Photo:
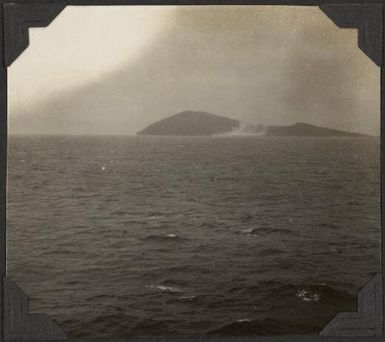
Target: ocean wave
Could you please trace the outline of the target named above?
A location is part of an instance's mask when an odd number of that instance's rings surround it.
[[[305,288],[306,289],[300,289],[296,292],[296,296],[306,302],[318,302],[320,298],[321,295],[320,292],[314,292],[310,290]]]
[[[191,295],[185,295],[170,299],[165,303],[170,304],[174,304],[183,303],[183,305],[186,305],[187,303],[191,303],[196,301],[197,300],[197,296]]]
[[[249,228],[240,230],[236,233],[241,234],[242,234],[250,236],[250,235],[254,236],[261,235],[265,235],[270,233],[279,234],[283,233],[286,234],[294,234],[296,233],[291,230],[286,228],[275,228],[263,227],[260,227],[256,228]]]
[[[163,292],[174,293],[179,293],[183,292],[182,290],[176,287],[161,285],[149,285],[145,287],[153,289]]]
[[[237,232],[239,233],[249,235],[255,232],[257,230],[254,228],[250,228],[248,229],[244,229]]]
[[[181,322],[176,320],[169,319],[165,319],[157,320],[152,318],[148,318],[137,322],[133,328],[131,328],[128,335],[135,336],[150,336],[148,335],[156,336],[160,336],[175,335],[178,331],[178,325],[180,326]]]
[[[354,294],[341,288],[338,288],[328,284],[323,283],[315,284],[294,284],[277,281],[271,280],[273,281],[263,281],[251,286],[239,286],[231,288],[229,292],[244,296],[249,296],[255,294],[256,296],[262,293],[272,294],[277,300],[281,298],[283,302],[294,299],[299,299],[304,302],[310,302],[324,304],[332,304],[338,303],[339,306],[344,307],[349,307],[352,303],[356,302],[356,294]]]
[[[185,238],[183,238],[175,234],[171,233],[172,234],[160,235],[154,234],[143,237],[142,240],[151,241],[175,241],[188,240]]]

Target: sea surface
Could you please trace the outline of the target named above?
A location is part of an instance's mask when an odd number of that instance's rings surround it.
[[[356,294],[380,269],[380,202],[379,187],[380,165],[380,138],[283,138],[261,137],[180,137],[117,136],[81,137],[49,136],[12,136],[9,141],[7,273],[29,296],[31,312],[47,313],[71,336],[196,335],[247,335],[316,334],[340,311],[356,311]]]

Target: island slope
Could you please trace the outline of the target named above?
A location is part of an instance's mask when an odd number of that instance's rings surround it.
[[[364,137],[364,134],[333,129],[318,126],[300,122],[289,126],[268,126],[258,125],[254,126],[245,124],[240,121],[209,113],[193,111],[185,111],[173,115],[152,124],[136,134],[139,135],[172,136],[195,136],[232,135],[241,135],[246,134],[250,135],[284,137]]]
[[[139,135],[159,135],[182,136],[207,136],[226,133],[240,126],[240,121],[235,120],[204,112],[190,111],[185,111],[173,115],[150,125],[143,130],[137,133]]]
[[[317,126],[305,123],[297,123],[289,126],[267,126],[265,130],[265,136],[287,136],[322,137],[363,137],[367,135],[353,132],[349,132],[333,129]]]

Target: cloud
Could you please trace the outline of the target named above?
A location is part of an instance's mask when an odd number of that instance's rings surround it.
[[[79,87],[74,77],[73,84],[56,96],[41,97],[37,105],[12,114],[10,118],[11,132],[24,133],[92,134],[133,134],[153,122],[183,110],[200,110],[230,117],[255,124],[291,124],[299,121],[365,133],[378,134],[379,130],[380,70],[357,48],[357,34],[355,30],[337,28],[317,7],[249,6],[181,6],[173,9],[171,24],[145,47],[134,63],[130,61],[101,74],[91,82]],[[125,45],[131,42],[123,40],[115,43]],[[75,64],[77,51],[73,51]],[[52,44],[45,49],[55,49]],[[20,85],[18,92],[24,91]],[[104,41],[100,38],[101,47]]]

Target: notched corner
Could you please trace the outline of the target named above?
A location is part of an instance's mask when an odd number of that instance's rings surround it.
[[[66,336],[62,329],[56,325],[54,321],[46,315],[42,314],[29,314],[28,309],[28,297],[15,283],[4,277],[4,336],[6,341],[19,340],[61,340],[66,339]]]
[[[4,63],[6,67],[10,66],[29,45],[29,34],[28,29],[31,27],[46,27],[63,11],[66,6],[65,3],[60,2],[58,3],[52,3],[48,4],[44,3],[32,3],[28,4],[14,3],[5,3],[3,6],[4,44]]]
[[[381,67],[384,63],[383,44],[383,4],[326,4],[318,7],[339,27],[342,28],[354,28],[358,30],[358,47],[376,64]]]
[[[383,318],[383,303],[382,274],[378,274],[358,293],[357,312],[345,312],[337,314],[320,333],[321,336],[382,336]]]

